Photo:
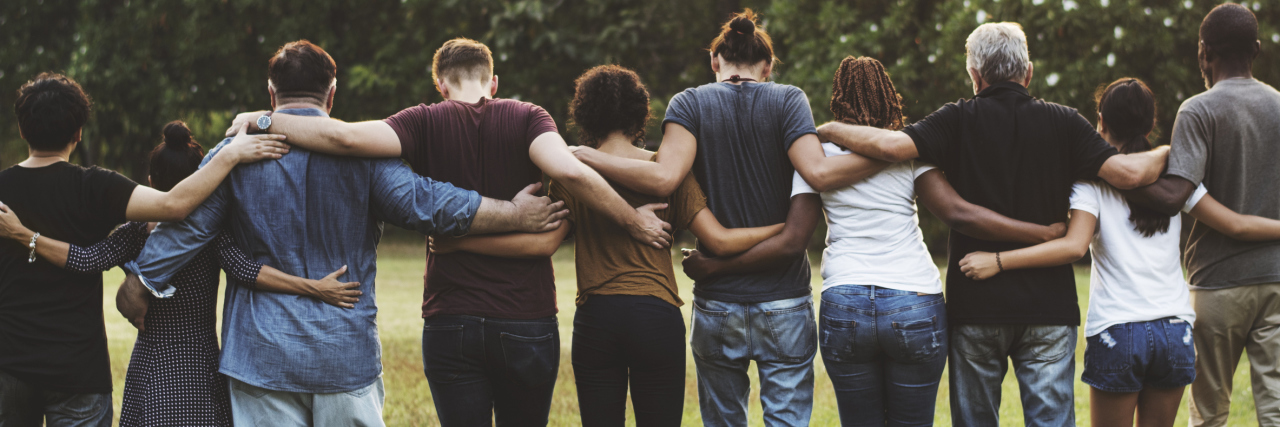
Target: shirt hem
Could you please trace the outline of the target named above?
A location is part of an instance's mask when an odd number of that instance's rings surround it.
[[[294,393],[320,394],[341,393],[360,390],[376,382],[382,375],[381,371],[370,380],[359,386],[355,386],[352,388],[333,388],[309,389],[304,386],[280,387],[266,385],[257,381],[248,380],[246,376],[234,372],[226,368],[220,368],[219,372],[246,384],[256,387],[274,391]]]
[[[526,320],[537,319],[550,316],[554,316],[558,314],[558,308],[552,308],[552,309],[534,312],[519,313],[515,313],[500,311],[488,311],[454,310],[445,309],[435,310],[423,310],[421,318],[427,318],[436,316],[451,315],[457,315],[507,319]]]
[[[1227,289],[1246,286],[1250,286],[1280,283],[1280,274],[1273,274],[1271,275],[1261,276],[1238,280],[1220,281],[1210,282],[1206,284],[1196,285],[1188,285],[1189,289],[1194,290],[1214,290]]]
[[[977,318],[949,317],[948,321],[952,326],[967,325],[997,325],[1002,324],[1025,325],[1071,326],[1080,326],[1080,320],[1077,318],[1011,318],[1004,317],[996,318]]]

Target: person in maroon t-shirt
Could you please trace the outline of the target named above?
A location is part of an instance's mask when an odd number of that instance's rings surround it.
[[[632,208],[601,176],[572,156],[551,117],[539,106],[514,100],[494,98],[498,85],[489,48],[477,41],[461,38],[448,41],[435,53],[431,73],[446,102],[408,108],[384,120],[353,123],[299,116],[271,116],[270,132],[285,135],[295,146],[330,154],[372,157],[403,157],[419,174],[488,196],[508,199],[529,184],[541,182],[543,173],[562,184],[595,211],[625,227],[635,239],[660,248],[670,247],[671,227],[652,212],[666,207],[664,203]],[[523,424],[546,424],[560,356],[554,278],[549,254],[520,259],[459,252],[441,255],[428,253],[423,306],[423,346],[425,370],[442,426],[488,424],[495,415],[500,424],[510,420]],[[262,112],[239,115],[235,122],[255,124]],[[543,233],[548,238],[563,239],[564,229]]]

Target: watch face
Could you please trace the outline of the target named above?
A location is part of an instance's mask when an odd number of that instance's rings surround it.
[[[268,116],[260,116],[256,121],[257,126],[260,130],[264,130],[269,128],[271,124],[271,118]]]

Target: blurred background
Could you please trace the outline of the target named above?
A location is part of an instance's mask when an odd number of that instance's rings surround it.
[[[146,152],[158,143],[161,125],[176,118],[188,121],[206,148],[216,144],[235,113],[269,108],[265,83],[266,60],[281,44],[304,37],[326,48],[339,64],[339,83],[334,116],[347,120],[380,119],[414,104],[441,101],[429,78],[432,53],[446,40],[461,36],[481,40],[493,49],[500,96],[537,103],[550,111],[571,143],[577,138],[565,121],[575,77],[593,65],[616,63],[636,70],[650,89],[655,119],[650,127],[650,147],[656,147],[667,100],[683,89],[713,81],[705,48],[729,14],[748,6],[759,12],[778,49],[774,81],[799,86],[808,93],[817,123],[828,121],[831,76],[843,56],[872,56],[885,64],[904,99],[909,121],[920,119],[947,102],[973,95],[964,71],[964,40],[982,22],[1017,21],[1025,27],[1035,68],[1032,95],[1081,109],[1089,120],[1095,120],[1093,94],[1098,86],[1127,75],[1144,79],[1155,89],[1160,107],[1157,143],[1167,143],[1178,104],[1205,89],[1195,60],[1200,19],[1217,3],[1209,1],[1069,0],[361,0],[7,0],[0,3],[0,105],[11,106],[16,88],[43,70],[62,71],[79,80],[95,100],[95,111],[73,162],[109,167],[143,182]],[[1253,72],[1263,82],[1280,82],[1280,5],[1273,2],[1243,2],[1259,16],[1263,53]],[[25,159],[26,149],[11,113],[0,115],[0,168]],[[945,250],[945,227],[922,211],[922,227],[935,254]]]

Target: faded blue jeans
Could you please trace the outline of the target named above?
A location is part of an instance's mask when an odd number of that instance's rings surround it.
[[[819,333],[823,362],[834,386],[842,426],[932,426],[938,389],[947,358],[948,334],[944,297],[940,294],[924,294],[872,286],[846,285],[831,288],[823,292]]]
[[[691,346],[697,371],[700,408],[705,426],[747,426],[747,404],[751,389],[748,371],[751,361],[756,361],[760,382],[760,395],[765,426],[808,426],[810,421],[813,393],[813,361],[817,349],[814,313],[811,296],[750,304],[724,302],[695,297],[692,317]]]
[[[949,372],[952,416],[953,425],[960,427],[982,427],[999,425],[999,409],[1001,398],[1001,386],[1008,369],[1008,362],[1012,359],[1021,394],[1025,425],[1030,427],[1051,426],[1074,426],[1074,392],[1075,350],[1077,343],[1077,327],[1054,325],[959,325],[952,328]]]
[[[385,425],[383,421],[383,409],[385,394],[382,378],[378,377],[372,384],[351,391],[332,393],[316,393],[277,391],[254,386],[233,378],[229,378],[233,421],[235,425],[246,426],[303,427],[381,427]]]

